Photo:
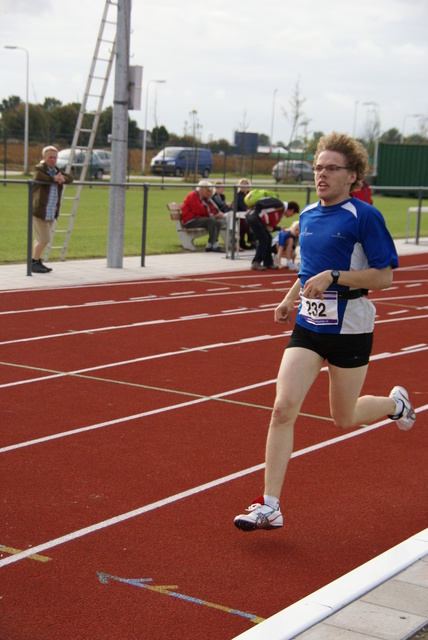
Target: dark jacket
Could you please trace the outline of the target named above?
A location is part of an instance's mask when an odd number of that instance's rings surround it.
[[[33,216],[44,220],[46,216],[46,209],[48,202],[50,189],[53,184],[58,188],[58,198],[55,218],[58,217],[60,208],[63,185],[55,182],[54,177],[49,174],[46,162],[42,161],[35,166],[33,177],[34,181],[46,183],[44,184],[34,184],[33,191]],[[62,173],[65,179],[65,183],[71,183],[73,180],[72,176],[56,168],[56,173]]]

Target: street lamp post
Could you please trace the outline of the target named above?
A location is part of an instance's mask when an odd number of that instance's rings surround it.
[[[374,159],[373,176],[377,176],[378,153],[380,133],[380,105],[375,102],[372,101],[368,102],[364,102],[363,105],[366,106],[372,106],[377,109],[376,116],[376,131],[375,148]]]
[[[356,133],[357,113],[358,111],[358,101],[359,100],[355,101],[354,111],[354,115],[353,132],[353,136],[355,139]]]
[[[147,124],[148,108],[149,88],[150,84],[154,83],[158,84],[167,82],[165,80],[152,80],[147,83],[146,94],[145,122],[144,126],[143,139],[143,143],[142,166],[142,172],[144,175],[145,169],[146,144],[147,130]]]
[[[28,168],[28,152],[29,130],[29,54],[26,48],[15,46],[5,45],[4,48],[8,49],[23,50],[26,54],[26,90],[25,113],[24,136],[24,174],[27,174]]]
[[[270,143],[272,150],[274,145],[273,138],[274,125],[275,107],[275,100],[276,94],[278,91],[278,89],[275,89],[273,93],[272,115],[271,122],[271,130]]]
[[[420,117],[423,115],[421,114],[409,114],[405,116],[403,120],[402,135],[402,140],[404,144],[405,134],[405,129],[406,119],[409,118],[413,118]]]

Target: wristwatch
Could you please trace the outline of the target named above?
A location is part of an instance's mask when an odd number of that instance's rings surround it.
[[[338,284],[338,280],[340,276],[340,271],[333,269],[330,274],[333,279],[332,285],[333,284]]]

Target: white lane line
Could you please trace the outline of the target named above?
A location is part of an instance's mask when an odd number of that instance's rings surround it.
[[[24,338],[8,340],[0,342],[0,346],[44,340],[88,334],[93,334],[103,332],[138,328],[163,324],[171,324],[188,321],[189,319],[194,320],[224,318],[224,311],[220,313],[169,319],[159,319],[133,323],[122,325],[116,325],[92,328],[88,328],[83,330],[62,332],[64,333],[42,335]],[[387,318],[383,320],[376,320],[376,325],[392,322],[407,322],[413,320],[419,320],[428,318],[428,314],[417,316],[412,316],[404,318]],[[243,309],[237,310],[233,315],[244,315],[258,313],[266,313],[276,306],[268,308],[261,307],[259,308]],[[422,311],[426,307],[420,307]]]
[[[118,361],[81,369],[65,372],[52,371],[50,370],[0,361],[0,365],[33,370],[38,371],[49,372],[49,375],[26,379],[13,382],[0,384],[0,389],[17,386],[69,376],[77,376],[91,372],[133,364],[168,357],[188,354],[192,352],[208,351],[212,349],[221,348],[232,346],[243,345],[255,342],[266,340],[283,338],[290,335],[292,331],[287,331],[274,336],[268,335],[252,337],[226,343],[226,342],[217,343],[189,348],[168,352],[164,352],[123,361]]]
[[[14,555],[0,560],[0,568],[19,561],[33,554],[42,554],[48,550],[98,531],[176,502],[235,480],[264,469],[265,463],[257,465],[206,483],[128,512],[116,516],[38,545]],[[300,450],[293,453],[291,458],[296,458],[358,436],[392,422],[388,419],[352,432]],[[417,413],[428,409],[428,404],[417,409]]]
[[[264,340],[279,339],[289,336],[292,333],[289,331],[275,336],[271,335],[259,336],[231,342],[227,343],[226,342],[189,348],[180,347],[180,350],[151,355],[124,361],[119,361],[66,372],[60,371],[60,372],[24,365],[0,361],[0,365],[13,368],[20,368],[35,371],[49,372],[49,375],[42,376],[0,384],[0,389],[21,386],[66,377],[80,376],[90,378],[89,373],[101,370],[134,364],[161,358],[187,354],[193,352],[208,352],[212,349],[223,348],[231,346],[241,345]],[[370,357],[371,361],[401,356],[424,351],[428,349],[427,345],[403,347],[401,351],[393,353],[389,352],[374,354]],[[109,383],[126,384],[132,385],[121,380],[116,381],[109,379],[104,380]],[[103,378],[94,378],[95,379],[102,382]],[[327,365],[322,370],[327,370]]]
[[[232,289],[228,287],[213,289],[207,289],[207,291],[199,294],[190,292],[175,292],[162,295],[149,294],[145,296],[138,297],[134,297],[124,300],[107,300],[65,305],[57,305],[24,309],[8,310],[0,311],[0,316],[33,313],[47,312],[61,310],[72,310],[85,308],[93,306],[135,304],[135,303],[159,301],[167,301],[172,297],[181,296],[183,299],[221,296],[226,295],[239,295],[243,293],[261,293],[253,288],[261,285],[254,284],[241,289]],[[426,298],[428,293],[421,293],[423,294],[402,296],[398,295],[377,298],[371,297],[372,302],[402,302],[406,300],[411,300],[419,298]],[[278,285],[283,284],[290,285],[290,281],[282,283],[275,283],[275,288],[270,287],[265,291],[276,292]],[[420,283],[406,285],[412,287],[420,286]],[[387,291],[392,291],[399,287],[392,287]]]
[[[124,416],[116,419],[90,425],[76,429],[54,434],[40,438],[11,445],[0,448],[0,454],[38,444],[102,428],[158,414],[177,409],[183,408],[197,404],[223,398],[240,393],[276,383],[276,379],[272,379],[219,393],[211,396],[201,396],[185,402],[175,404],[128,416]],[[178,390],[176,393],[181,394]]]
[[[217,314],[178,318],[168,319],[159,319],[133,323],[122,325],[116,325],[93,328],[88,328],[84,330],[54,334],[41,335],[28,338],[22,338],[0,342],[0,346],[21,343],[31,342],[41,340],[74,336],[81,334],[87,334],[88,332],[95,333],[152,326],[163,324],[171,324],[188,321],[190,319],[200,320],[201,319],[213,319],[223,317],[222,313]],[[248,313],[261,313],[266,311],[263,309],[251,309],[251,311],[245,310],[237,312],[236,315],[240,315]],[[410,319],[412,318],[406,318],[406,321]]]

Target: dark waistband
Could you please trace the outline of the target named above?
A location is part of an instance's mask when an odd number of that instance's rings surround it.
[[[344,291],[339,291],[338,294],[338,299],[345,299],[347,300],[360,298],[360,297],[368,295],[368,290],[366,289],[352,289],[354,290]]]

